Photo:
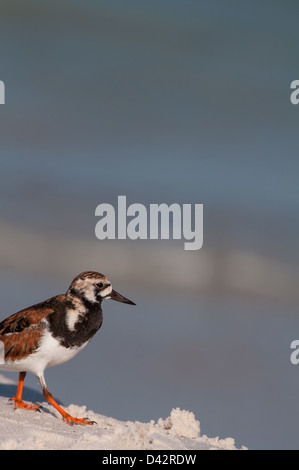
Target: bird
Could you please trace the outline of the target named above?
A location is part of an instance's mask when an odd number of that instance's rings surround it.
[[[22,310],[8,317],[0,323],[0,363],[0,369],[19,373],[19,377],[16,395],[9,400],[14,401],[14,407],[28,410],[41,411],[39,406],[23,402],[22,398],[23,384],[27,372],[34,374],[38,379],[42,390],[43,396],[62,416],[63,420],[68,424],[89,425],[96,423],[86,418],[75,418],[68,413],[54,400],[53,396],[48,390],[44,376],[44,369],[67,362],[85,347],[100,328],[103,320],[102,307],[103,301],[110,299],[132,305],[137,305],[113,289],[110,281],[103,274],[93,271],[85,271],[74,278],[65,294],[61,294]]]

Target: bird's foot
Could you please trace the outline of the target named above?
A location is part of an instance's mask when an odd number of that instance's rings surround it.
[[[10,399],[10,401],[14,401],[14,409],[19,408],[28,410],[41,412],[41,410],[39,406],[37,405],[33,405],[25,403],[24,402],[17,399],[15,398],[17,397],[14,397]]]
[[[86,418],[75,418],[72,416],[68,414],[66,414],[63,418],[66,423],[70,425],[76,424],[81,425],[92,425],[97,423],[94,421],[92,421]]]

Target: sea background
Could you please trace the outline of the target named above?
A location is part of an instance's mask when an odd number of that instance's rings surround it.
[[[168,416],[174,406],[194,412],[205,435],[235,438],[237,445],[252,448],[298,448],[297,423],[298,419],[299,368],[290,363],[290,343],[298,337],[299,208],[298,185],[299,168],[298,107],[290,103],[290,83],[298,78],[298,4],[294,1],[173,0],[157,1],[32,1],[9,0],[0,3],[0,79],[5,82],[6,102],[0,109],[0,319],[37,302],[66,291],[72,279],[84,269],[104,272],[119,292],[137,303],[136,308],[114,302],[104,302],[104,325],[85,350],[69,363],[45,371],[49,390],[64,404],[75,403],[118,419],[146,421]],[[204,245],[200,251],[184,251],[184,240],[96,240],[96,205],[106,202],[117,206],[117,195],[126,195],[128,203],[204,204]],[[27,386],[39,390],[36,378],[27,376]]]

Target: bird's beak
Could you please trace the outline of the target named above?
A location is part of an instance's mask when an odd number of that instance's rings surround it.
[[[136,305],[136,304],[128,299],[121,295],[117,292],[115,290],[111,290],[113,291],[109,294],[109,298],[113,300],[125,303],[132,305]]]

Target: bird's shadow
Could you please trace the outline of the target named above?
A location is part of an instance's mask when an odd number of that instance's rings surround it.
[[[24,386],[23,390],[22,399],[25,402],[31,402],[36,404],[40,404],[46,401],[45,400],[42,393],[38,391],[28,387]],[[4,384],[0,383],[0,396],[8,398],[8,403],[10,398],[15,397],[17,389],[17,385],[11,384]],[[43,412],[54,414],[46,408],[41,407]],[[55,398],[55,401],[60,405],[64,405],[59,399]]]

